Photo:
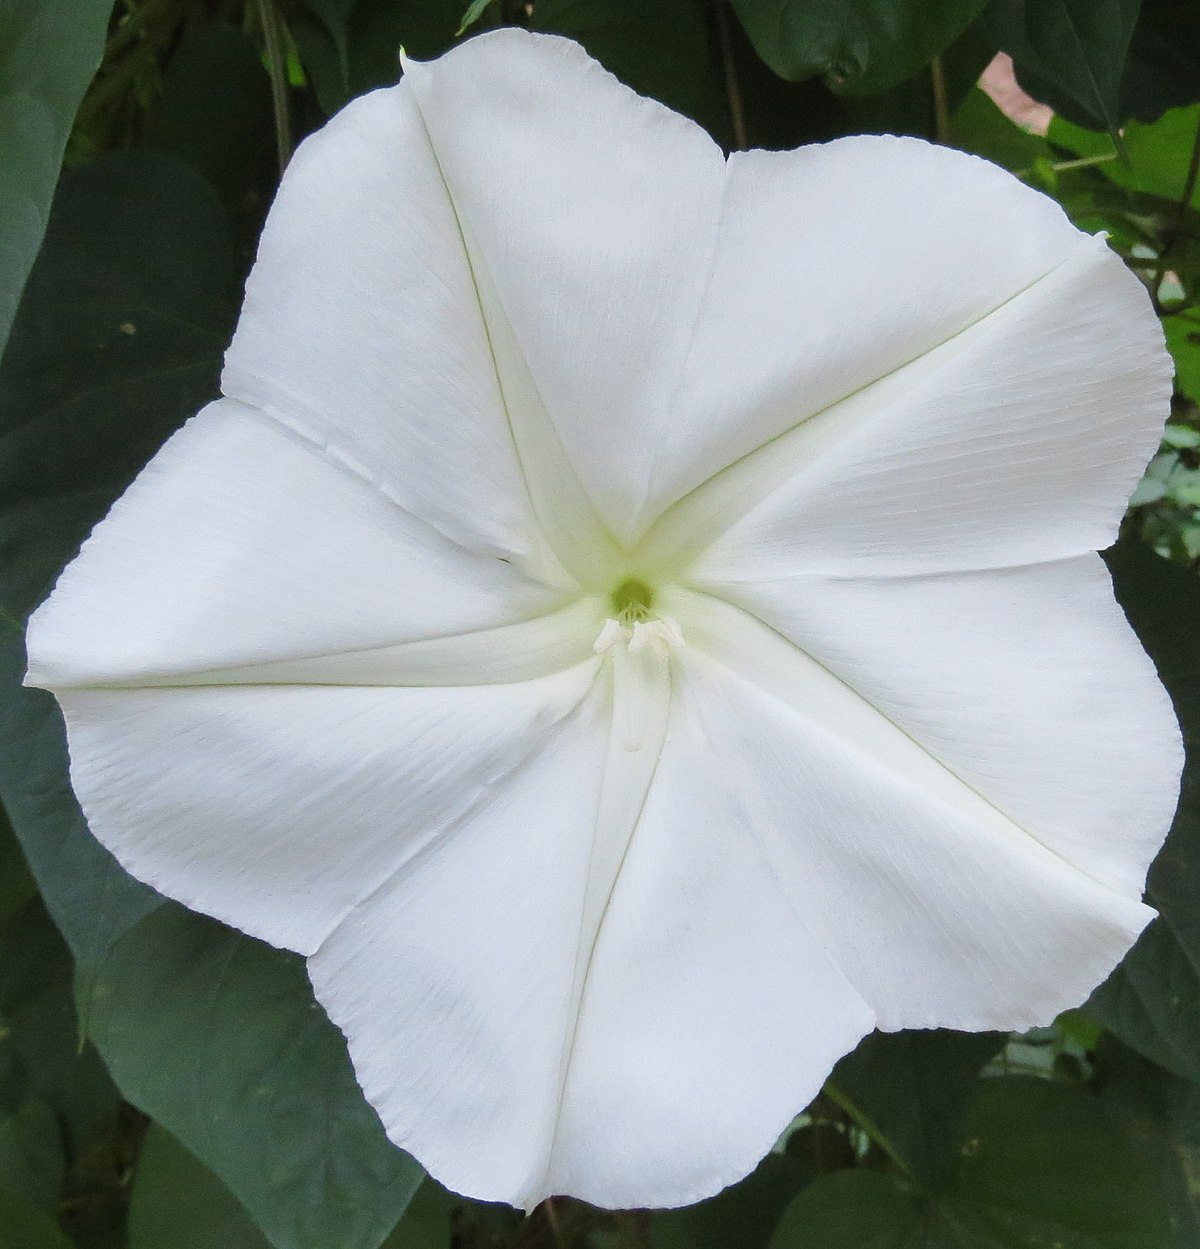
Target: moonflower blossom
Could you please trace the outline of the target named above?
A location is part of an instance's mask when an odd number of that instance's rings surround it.
[[[479,37],[350,105],[296,152],[265,229],[218,398],[173,437],[101,523],[30,624],[30,682],[56,693],[68,725],[73,785],[95,834],[130,872],[177,900],[306,958],[317,997],[346,1036],[357,1076],[391,1136],[452,1190],[527,1207],[556,1192],[610,1207],[691,1203],[747,1173],[871,1028],[1014,1029],[1047,1022],[1109,973],[1152,915],[1139,896],[1175,805],[1181,748],[1169,701],[1116,604],[1101,559],[1166,415],[1171,368],[1144,291],[1101,240],[1078,232],[1054,203],[983,160],[911,139],[861,136],[787,152],[723,153],[697,126],[625,88],[569,41],[508,30]]]

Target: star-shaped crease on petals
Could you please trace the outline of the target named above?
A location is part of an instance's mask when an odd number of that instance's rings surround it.
[[[698,127],[624,88],[569,41],[508,30],[481,36],[352,104],[297,150],[266,225],[218,398],[172,438],[98,527],[29,624],[30,683],[54,690],[67,719],[72,782],[94,833],[130,871],[175,899],[307,958],[316,996],[346,1035],[357,1076],[390,1135],[453,1190],[527,1207],[556,1192],[608,1206],[683,1205],[747,1173],[843,1056],[871,1027],[1025,1028],[1077,1003],[1111,970],[1152,914],[1138,898],[1175,804],[1182,748],[1168,700],[1118,608],[1096,551],[1108,544],[1168,409],[1170,367],[1144,291],[1102,241],[1078,233],[1055,204],[983,161],[915,140],[865,136],[783,153],[722,153]]]

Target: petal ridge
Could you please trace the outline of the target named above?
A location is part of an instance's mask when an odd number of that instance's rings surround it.
[[[369,895],[422,847],[500,791],[589,697],[599,664],[594,658],[576,668],[508,687],[396,689],[342,687],[207,687],[64,691],[59,697],[66,723],[72,784],[91,830],[127,870],[163,893],[269,943],[309,955]],[[335,860],[329,854],[328,828],[337,819],[352,816],[353,835],[342,838]],[[114,778],[142,782],[129,796],[112,784]],[[300,798],[280,800],[290,783]],[[394,797],[395,785],[403,786],[404,803]]]
[[[1013,1030],[1046,1023],[1061,1010],[1077,1004],[1105,977],[1153,916],[1153,911],[1130,895],[1105,886],[1029,838],[1017,839],[936,801],[892,769],[875,767],[793,703],[699,647],[687,659],[700,676],[686,687],[696,715],[714,743],[709,763],[693,777],[712,799],[708,771],[721,753],[727,754],[732,787],[746,813],[778,847],[777,865],[812,912],[835,963],[876,1011],[881,1030],[939,1027]]]
[[[412,66],[409,77],[420,94],[433,139],[445,153],[446,174],[470,239],[474,240],[568,459],[608,530],[626,548],[639,538],[638,516],[659,506],[647,504],[650,462],[642,453],[647,429],[671,424],[667,400],[678,381],[705,274],[704,262],[715,236],[726,163],[720,149],[697,124],[632,91],[571,41],[509,28],[472,38],[438,63]],[[542,120],[533,140],[530,115]]]
[[[262,685],[415,688],[503,685],[550,676],[591,659],[592,642],[604,618],[606,603],[595,597],[581,599],[567,607],[511,624],[484,629],[433,636],[385,646],[373,646],[332,653],[322,652],[232,668],[142,676],[136,682],[57,679],[53,689],[132,689]]]
[[[546,542],[562,564],[587,585],[609,579],[619,562],[620,546],[600,515],[591,496],[572,465],[532,375],[502,297],[488,273],[484,257],[469,228],[437,150],[415,83],[422,63],[405,60],[405,78],[400,85],[410,90],[430,156],[434,163],[462,243],[510,437],[528,501]],[[509,391],[522,390],[527,403],[518,405]],[[499,312],[498,322],[488,312],[489,301]],[[542,454],[532,454],[540,442]]]
[[[998,807],[994,802],[861,693],[853,685],[748,608],[696,590],[672,590],[669,597],[671,607],[706,652],[767,695],[808,720],[816,729],[890,774],[905,788],[913,788],[944,806],[1011,839],[1024,840],[1105,891],[1124,898],[1124,892],[1072,860]],[[828,718],[814,715],[815,705],[833,714]],[[823,684],[833,691],[831,698],[821,696]]]
[[[672,504],[655,523],[643,546],[644,558],[653,565],[672,568],[697,562],[727,529],[748,516],[793,479],[798,471],[863,431],[857,423],[843,429],[838,420],[845,410],[866,406],[877,390],[904,384],[905,376],[927,360],[939,367],[956,345],[986,331],[989,322],[997,319],[1089,249],[1108,247],[1102,241],[1081,234],[1076,248],[1066,257],[969,323],[917,355],[901,361],[896,366],[762,442],[713,473]],[[779,463],[766,463],[769,456],[783,454]]]

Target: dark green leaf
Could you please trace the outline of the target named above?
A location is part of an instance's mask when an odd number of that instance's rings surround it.
[[[220,1181],[169,1133],[156,1124],[147,1132],[139,1160],[129,1213],[128,1249],[269,1249],[268,1244],[240,1204]]]
[[[90,529],[167,435],[214,393],[221,354],[231,329],[238,275],[224,211],[201,177],[167,157],[141,153],[115,156],[63,178],[40,257],[32,273],[0,372],[0,600],[7,620],[21,619],[38,603]],[[127,877],[88,832],[68,784],[61,719],[50,695],[20,688],[25,662],[18,632],[0,640],[0,793],[49,906],[85,974],[119,934],[160,902],[156,894]]]
[[[25,861],[24,855],[9,823],[6,812],[0,806],[0,926],[6,924],[10,918],[30,901],[36,892],[36,886]]]
[[[713,130],[725,124],[725,96],[710,44],[708,24],[700,0],[641,0],[633,6],[625,0],[540,0],[533,10],[532,28],[564,35],[577,41],[618,78],[642,94],[656,99]]]
[[[306,0],[306,8],[297,9],[289,24],[323,109],[332,114],[352,97],[377,87],[395,84],[400,76],[399,52],[402,47],[411,58],[421,60],[438,56],[456,43],[463,16],[462,0],[318,0]],[[483,12],[470,31],[488,27],[492,20],[491,12]]]
[[[1077,123],[1116,133],[1122,119],[1119,99],[1120,85],[1141,0],[993,0],[984,21],[998,45],[1012,56],[1021,84],[1035,97]]]
[[[50,1217],[18,1197],[0,1191],[0,1249],[76,1249]]]
[[[221,357],[231,331],[239,278],[224,210],[204,181],[177,161],[151,153],[125,153],[67,175],[56,201],[43,252],[33,271],[0,373],[0,600],[9,617],[21,619],[35,606],[88,531],[170,432],[214,394]]]
[[[72,993],[72,964],[66,944],[36,897],[0,931],[0,1013],[6,1028],[0,1043],[0,1058],[7,1072],[6,1109],[16,1110],[28,1100],[45,1101],[59,1117],[63,1142],[74,1155],[89,1147],[97,1137],[110,1132],[117,1112],[117,1095],[92,1046],[81,1046]]]
[[[1166,1071],[1105,1034],[1094,1056],[1095,1075],[1093,1082],[1103,1102],[1129,1138],[1133,1140],[1157,1177],[1163,1207],[1172,1223],[1171,1249],[1194,1249],[1200,1242],[1200,1208],[1191,1194],[1189,1177],[1200,1173],[1200,1086]]]
[[[453,1208],[462,1201],[428,1178],[418,1188],[400,1222],[384,1243],[382,1249],[451,1249],[451,1225]]]
[[[116,943],[98,971],[93,988],[91,1031],[117,1082],[130,1099],[182,1140],[239,1198],[277,1249],[375,1249],[399,1219],[423,1175],[418,1166],[388,1142],[374,1112],[366,1105],[350,1067],[343,1039],[314,1000],[300,957],[275,950],[170,903],[144,919]]]
[[[53,1212],[62,1194],[66,1166],[58,1118],[49,1103],[40,1098],[31,1098],[10,1114],[0,1116],[0,1190],[22,1198],[30,1204],[49,1213]]]
[[[779,75],[793,81],[821,74],[835,90],[856,93],[879,92],[910,78],[959,37],[984,9],[987,0],[925,0],[918,4],[903,0],[837,0],[816,5],[807,0],[732,0],[735,10],[760,56]]]
[[[202,174],[218,193],[235,225],[239,242],[250,255],[278,176],[278,170],[270,80],[254,42],[243,32],[225,24],[205,25],[184,38],[170,61],[161,98],[147,117],[144,145],[180,158]]]
[[[1146,897],[1160,913],[1106,983],[1097,990],[1088,1006],[1102,1022],[1127,1044],[1176,1074],[1200,1081],[1200,865],[1200,771],[1195,764],[1200,743],[1200,637],[1195,626],[1200,617],[1200,579],[1157,556],[1139,543],[1126,541],[1117,545],[1107,556],[1119,599],[1173,698],[1189,755],[1178,812],[1167,842],[1150,871]]]
[[[69,940],[82,972],[89,1027],[123,1090],[152,1112],[231,1187],[281,1249],[373,1249],[398,1220],[420,1172],[390,1145],[354,1083],[341,1038],[314,1004],[300,962],[182,912],[127,876],[88,833],[69,789],[60,717],[50,696],[20,688],[20,646],[10,639],[0,722],[0,776],[5,802],[53,914]],[[118,156],[66,178],[0,373],[1,549],[5,596],[14,617],[34,606],[89,529],[168,433],[213,394],[220,357],[231,327],[238,275],[222,207],[200,177],[167,157],[142,153]]]
[[[41,242],[67,138],[84,90],[99,66],[112,0],[0,0],[0,265],[0,354],[3,350],[22,289]]]
[[[999,1033],[962,1033],[945,1030],[873,1033],[837,1065],[831,1078],[831,1095],[853,1108],[853,1117],[870,1122],[872,1138],[886,1140],[889,1150],[914,1178],[926,1187],[936,1188],[951,1169],[967,1106],[982,1068],[1002,1048],[1007,1036]]]
[[[735,1245],[740,1249],[760,1249],[767,1244],[783,1210],[801,1188],[815,1176],[816,1171],[809,1159],[790,1153],[768,1155],[750,1176],[712,1198],[687,1208],[657,1212],[653,1219],[652,1240],[654,1249],[727,1249]]]
[[[786,1211],[770,1243],[771,1249],[911,1249],[930,1244],[924,1233],[925,1215],[917,1195],[903,1182],[892,1176],[864,1170],[848,1170],[825,1176],[804,1190]]]
[[[1121,87],[1121,115],[1152,122],[1166,110],[1200,101],[1200,6],[1188,0],[1142,0],[1141,9],[1133,34]]]
[[[1158,1184],[1133,1143],[1115,1128],[1094,1098],[1077,1087],[1018,1076],[982,1080],[969,1114],[953,1174],[936,1195],[897,1175],[852,1171],[825,1177],[804,1189],[787,1210],[771,1243],[772,1249],[994,1249],[1157,1249],[1167,1244],[1171,1225],[1160,1205]]]

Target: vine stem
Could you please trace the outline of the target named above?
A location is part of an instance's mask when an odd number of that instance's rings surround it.
[[[716,23],[735,150],[747,150],[748,144],[742,99],[733,58],[732,40],[729,21],[728,0],[717,0],[715,7]]]
[[[263,32],[266,57],[270,79],[277,151],[280,174],[282,175],[290,159],[292,148],[290,109],[288,94],[288,82],[287,61],[280,20],[271,0],[257,0],[257,7]]]
[[[831,1081],[827,1081],[823,1090],[827,1097],[846,1114],[858,1128],[880,1148],[906,1177],[913,1179],[912,1171],[892,1142],[863,1110],[844,1092]]]
[[[935,137],[938,143],[944,145],[950,143],[951,126],[948,96],[943,62],[940,54],[934,56],[930,63],[931,86],[934,117]]]
[[[565,1249],[565,1242],[562,1231],[561,1224],[553,1197],[549,1197],[544,1200],[544,1208],[547,1222],[556,1249]]]

